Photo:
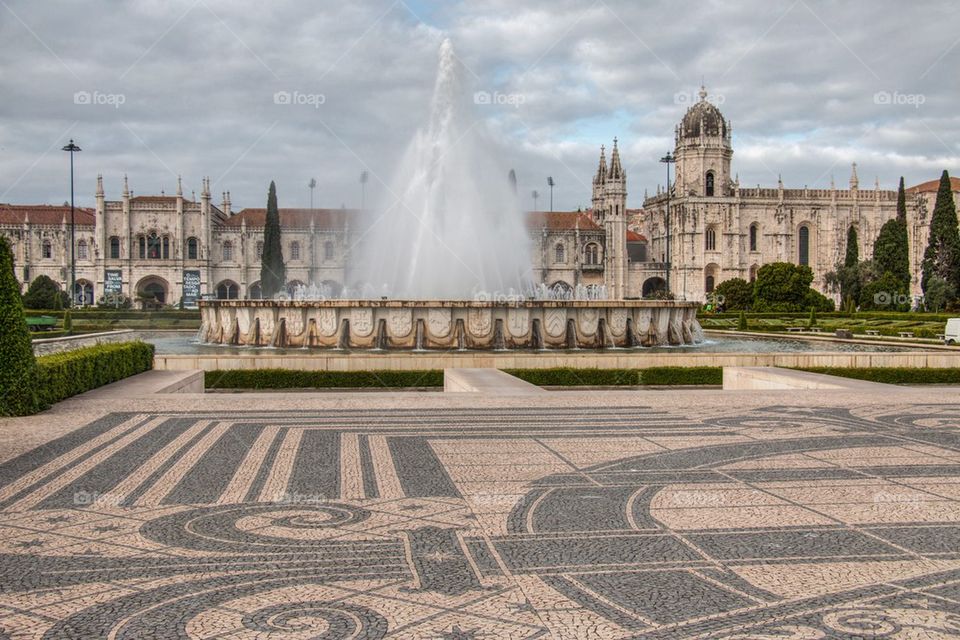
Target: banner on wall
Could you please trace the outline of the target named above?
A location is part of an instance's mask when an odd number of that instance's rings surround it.
[[[200,296],[201,278],[199,270],[185,270],[183,273],[183,306],[188,307],[196,307]]]

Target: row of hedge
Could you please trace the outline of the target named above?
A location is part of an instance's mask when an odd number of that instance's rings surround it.
[[[284,369],[256,369],[254,370],[215,370],[205,372],[205,388],[210,389],[295,389],[318,388],[388,388],[443,387],[443,369],[406,371],[394,370],[372,371],[311,371]]]
[[[44,407],[70,397],[151,369],[153,365],[154,345],[138,341],[93,346],[40,357],[37,358],[38,383],[38,394]]]
[[[200,319],[200,310],[179,310],[147,311],[123,309],[117,309],[78,308],[70,310],[74,318],[109,319],[142,319],[146,318],[165,319]],[[24,315],[28,317],[35,316],[47,316],[62,318],[65,312],[64,310],[38,310],[24,309]]]
[[[722,367],[651,367],[643,369],[559,368],[535,369],[505,369],[504,372],[539,386],[629,386],[652,385],[722,385]]]
[[[869,368],[816,367],[818,368],[802,368],[798,370],[889,384],[960,384],[960,368],[899,368],[893,367]]]
[[[845,318],[853,320],[882,320],[928,322],[946,322],[948,318],[958,317],[955,313],[900,312],[866,311],[852,313],[844,312],[823,312],[817,311],[818,318]],[[758,312],[748,311],[744,313],[748,318],[767,319],[805,319],[809,317],[809,312]],[[724,311],[726,312],[705,314],[704,318],[721,318],[738,319],[740,311]]]

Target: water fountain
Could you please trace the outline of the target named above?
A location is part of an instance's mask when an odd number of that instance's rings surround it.
[[[352,253],[346,276],[350,285],[337,294],[326,285],[300,285],[279,299],[202,301],[201,339],[207,343],[353,349],[528,349],[610,348],[690,343],[696,332],[696,303],[665,301],[609,300],[604,285],[550,286],[533,280],[530,244],[523,212],[481,121],[476,120],[451,43],[445,40],[440,49],[440,61],[428,125],[415,134],[381,203],[362,215],[363,239]]]

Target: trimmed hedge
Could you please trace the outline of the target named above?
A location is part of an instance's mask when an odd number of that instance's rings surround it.
[[[39,382],[38,389],[42,401],[48,405],[87,391],[131,376],[153,368],[154,345],[137,341],[93,346],[40,357],[37,360]]]
[[[652,367],[644,369],[557,368],[547,369],[504,369],[506,373],[540,386],[629,386],[652,385],[722,385],[722,367]]]
[[[205,372],[205,388],[210,389],[283,389],[325,388],[393,388],[416,387],[443,387],[443,371],[439,369],[402,371],[396,370],[372,371],[309,371],[285,369],[257,369],[255,370],[215,370]]]
[[[889,384],[960,384],[960,368],[897,368],[893,367],[873,368],[855,368],[820,367],[816,368],[802,368],[798,370]]]

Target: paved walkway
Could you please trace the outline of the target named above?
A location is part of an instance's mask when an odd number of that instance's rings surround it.
[[[462,394],[236,394],[77,398],[33,419],[0,420],[0,637],[95,638],[793,638],[956,638],[960,626],[960,393],[943,388],[887,395],[868,391],[762,392],[563,392],[499,398]]]

